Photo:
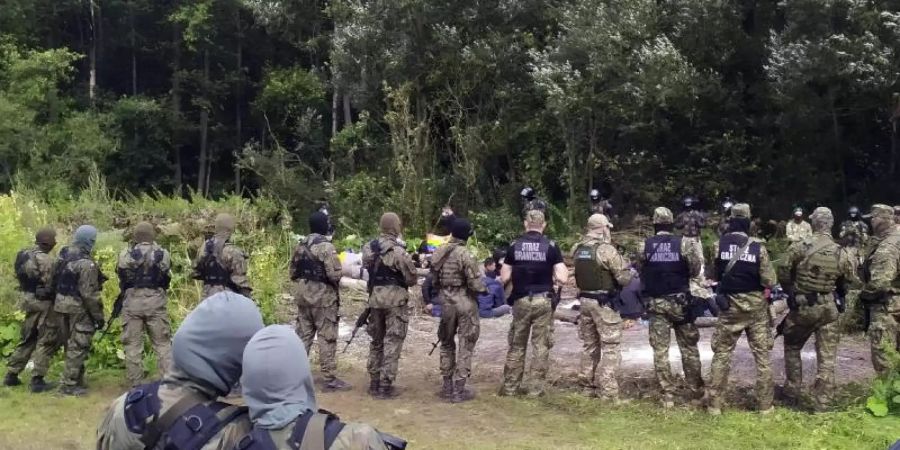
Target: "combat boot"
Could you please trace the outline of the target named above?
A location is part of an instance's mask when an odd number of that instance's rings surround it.
[[[78,397],[82,397],[87,395],[87,390],[83,387],[75,385],[77,386],[64,386],[60,387],[59,392],[61,395]]]
[[[48,391],[54,388],[56,386],[52,383],[46,383],[43,376],[32,376],[30,384],[30,389],[32,393],[40,393]]]
[[[452,377],[448,376],[443,376],[443,383],[441,391],[438,394],[439,397],[446,400],[450,400],[454,392],[453,390],[454,388],[453,384]]]
[[[399,395],[396,390],[392,385],[392,382],[386,381],[381,383],[376,398],[382,400],[387,400],[395,398]]]
[[[12,387],[13,386],[18,386],[22,384],[19,378],[18,379],[18,374],[9,372],[6,375],[3,382],[4,386]]]
[[[475,397],[475,393],[471,390],[467,390],[465,387],[467,381],[464,377],[464,379],[456,380],[453,387],[453,393],[451,399],[451,403],[461,403],[467,401],[473,400]]]
[[[368,391],[369,395],[374,396],[372,397],[377,397],[379,393],[381,384],[380,379],[376,378],[372,378],[370,381],[370,385]]]
[[[349,384],[338,378],[334,378],[326,383],[324,387],[324,391],[328,392],[343,391],[349,391],[353,387]]]

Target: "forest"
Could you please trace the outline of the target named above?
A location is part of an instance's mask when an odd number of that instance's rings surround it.
[[[344,228],[361,234],[374,231],[374,210],[394,209],[417,230],[427,229],[442,205],[514,224],[519,189],[527,184],[551,201],[555,224],[574,225],[587,217],[588,189],[597,188],[624,214],[645,213],[657,204],[674,205],[683,195],[696,195],[711,209],[725,196],[751,202],[759,215],[785,218],[792,206],[827,205],[838,208],[895,200],[900,193],[897,117],[900,112],[900,3],[883,0],[638,0],[623,2],[596,0],[332,0],[194,0],[187,2],[143,0],[4,0],[0,24],[0,191],[29,187],[49,201],[70,197],[87,186],[87,173],[98,170],[118,198],[130,194],[270,196],[299,219],[320,199],[328,199]]]

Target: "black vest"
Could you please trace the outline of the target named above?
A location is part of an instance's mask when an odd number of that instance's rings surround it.
[[[15,274],[19,283],[19,288],[22,292],[35,293],[40,284],[40,279],[31,277],[26,273],[24,265],[32,258],[34,250],[30,248],[21,250],[17,253],[14,265]]]
[[[649,238],[645,241],[644,256],[644,262],[641,277],[644,293],[652,297],[660,297],[672,294],[684,293],[689,291],[690,270],[681,250],[682,238],[669,234],[661,234]]]
[[[231,274],[219,263],[218,258],[220,251],[216,253],[215,238],[205,241],[205,258],[200,265],[201,277],[205,285],[216,286],[225,286],[233,290],[234,285],[231,279]]]
[[[160,265],[164,257],[164,253],[161,248],[154,251],[149,251],[145,254],[135,245],[131,251],[131,258],[141,263],[137,268],[121,269],[119,272],[120,279],[124,281],[123,287],[126,289],[131,288],[162,289],[168,289],[170,281],[170,276],[161,269]],[[152,259],[148,262],[144,261],[147,257]]]
[[[510,302],[530,295],[551,292],[553,285],[553,264],[548,261],[548,255],[552,242],[544,236],[537,233],[527,233],[514,242],[512,247],[514,252],[511,278],[513,286]]]
[[[324,262],[315,258],[311,251],[311,247],[319,244],[325,241],[325,238],[320,235],[315,238],[301,243],[291,264],[292,269],[291,278],[293,280],[303,279],[304,280],[326,283],[330,283],[327,277]]]
[[[715,266],[717,277],[721,286],[721,292],[725,294],[735,294],[753,292],[760,292],[764,290],[760,275],[760,263],[761,243],[757,242],[751,243],[744,254],[727,275],[723,275],[726,268],[733,256],[747,241],[748,237],[735,233],[727,233],[719,240],[719,252],[715,260]]]
[[[59,254],[59,260],[55,277],[56,283],[56,292],[62,295],[74,297],[80,297],[78,282],[78,276],[71,267],[72,263],[87,258],[78,247],[64,247]]]
[[[368,268],[370,277],[369,286],[370,288],[378,286],[399,286],[405,288],[409,287],[402,272],[386,266],[382,260],[383,256],[392,251],[397,251],[398,247],[401,251],[405,250],[397,244],[387,249],[382,249],[379,240],[375,239],[369,244],[374,257],[372,267]]]

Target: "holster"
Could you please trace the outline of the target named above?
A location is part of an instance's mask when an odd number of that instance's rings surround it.
[[[727,294],[717,293],[715,297],[715,302],[720,312],[721,311],[728,311],[730,308],[730,299]]]
[[[618,306],[614,300],[617,298],[617,294],[613,292],[601,294],[581,292],[580,291],[579,296],[580,297],[591,299],[597,301],[599,305],[603,306],[607,306],[618,312],[620,308]]]
[[[795,311],[799,309],[799,306],[797,302],[796,295],[792,293],[793,294],[790,294],[786,300],[788,307],[790,311]]]

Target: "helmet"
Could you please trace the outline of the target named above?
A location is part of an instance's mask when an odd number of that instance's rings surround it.
[[[856,206],[851,206],[848,211],[848,215],[852,218],[856,218],[860,215],[860,211],[858,207]]]
[[[802,217],[803,215],[803,209],[800,207],[796,207],[793,211],[793,215],[796,217]]]
[[[525,187],[520,191],[520,196],[527,200],[533,200],[536,196],[534,189],[530,187]]]
[[[601,196],[599,190],[597,189],[591,189],[589,193],[590,200],[594,202],[599,201]]]
[[[683,198],[683,203],[685,207],[692,207],[696,202],[696,200],[691,196],[687,196]]]
[[[730,197],[726,197],[723,202],[722,207],[725,212],[730,211],[730,209],[734,206],[734,202],[732,201]]]

